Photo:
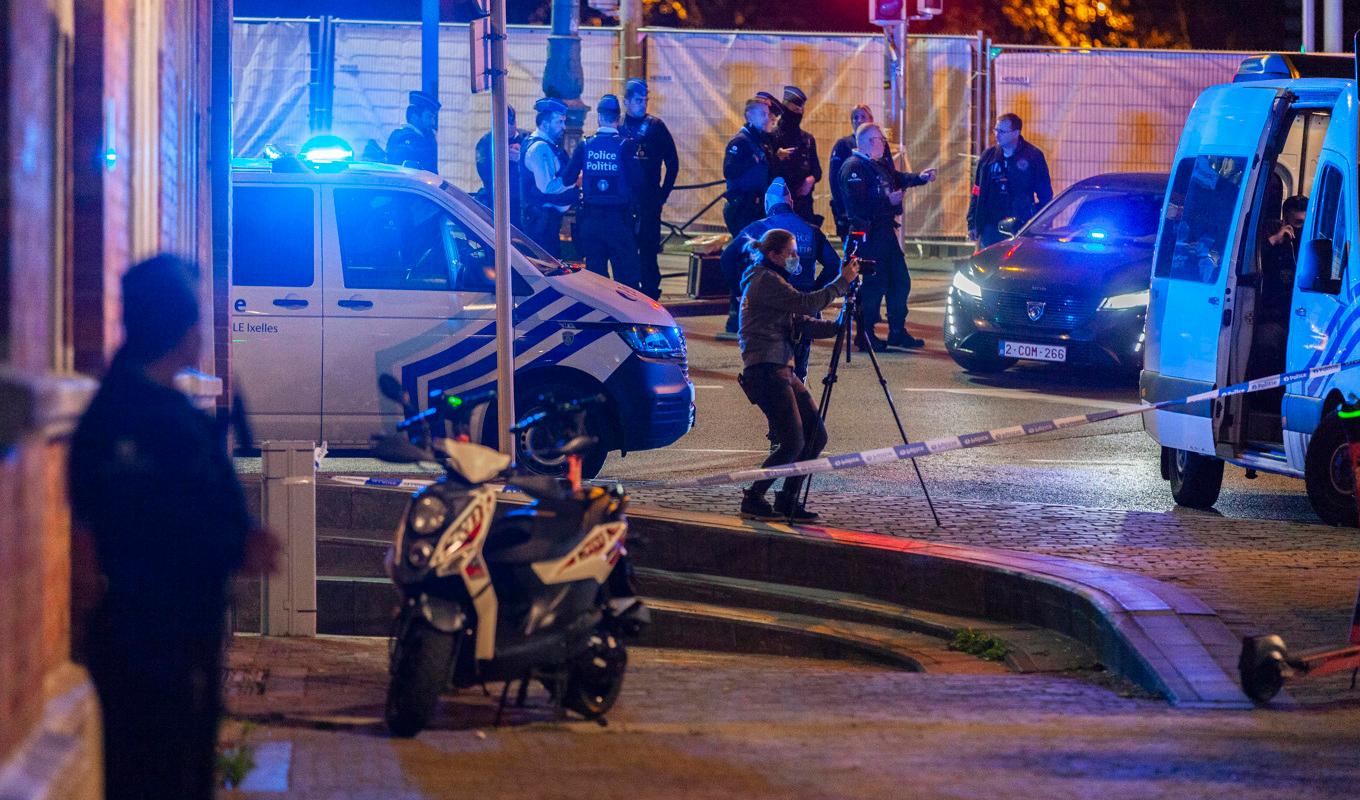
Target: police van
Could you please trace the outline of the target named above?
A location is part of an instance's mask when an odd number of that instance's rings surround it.
[[[413,398],[425,399],[432,390],[471,391],[496,381],[493,221],[486,208],[433,173],[382,164],[354,162],[343,142],[319,142],[295,155],[233,162],[233,256],[228,288],[230,357],[256,443],[271,439],[324,441],[332,449],[363,448],[402,417],[401,409],[378,392],[379,375],[395,375]],[[608,402],[590,413],[586,423],[601,443],[584,460],[583,473],[594,476],[610,450],[633,451],[666,446],[681,438],[694,424],[694,389],[688,375],[685,338],[668,311],[642,293],[556,259],[514,229],[511,260],[514,299],[516,398],[520,413],[529,413],[544,392],[601,392]],[[496,446],[495,404],[473,420],[483,442]],[[551,473],[564,468],[560,462],[536,460],[520,451],[530,468]]]
[[[1153,260],[1141,397],[1148,402],[1168,400],[1283,372],[1335,364],[1360,357],[1360,273],[1350,257],[1357,237],[1357,133],[1358,129],[1356,65],[1349,58],[1275,54],[1245,59],[1232,83],[1206,88],[1188,114],[1172,168]],[[1356,509],[1345,437],[1334,411],[1344,398],[1360,395],[1360,370],[1350,370],[1273,389],[1144,414],[1146,429],[1162,447],[1161,468],[1179,505],[1205,508],[1217,501],[1225,464],[1303,478],[1314,509],[1329,524],[1355,524]],[[1293,248],[1277,234],[1286,199],[1301,195],[1308,199],[1304,224]]]

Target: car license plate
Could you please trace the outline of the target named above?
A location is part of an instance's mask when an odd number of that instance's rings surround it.
[[[1066,362],[1066,347],[1058,346],[1001,341],[999,345],[999,354],[1004,357],[1055,362]]]

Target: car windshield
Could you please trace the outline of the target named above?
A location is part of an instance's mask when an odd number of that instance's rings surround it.
[[[516,227],[511,225],[511,245],[537,269],[545,275],[554,275],[572,271],[572,267],[556,259]],[[454,198],[461,208],[468,210],[494,230],[494,223],[491,211],[464,192],[445,181],[440,188]]]
[[[1098,189],[1074,189],[1061,194],[1026,227],[1022,235],[1071,241],[1112,242],[1153,245],[1158,227],[1162,202],[1162,194],[1142,191],[1125,191]]]

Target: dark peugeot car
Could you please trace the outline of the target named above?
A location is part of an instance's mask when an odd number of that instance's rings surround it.
[[[956,362],[970,372],[986,373],[1004,370],[1020,359],[1078,364],[1136,372],[1142,364],[1143,332],[1150,282],[1150,265],[1168,176],[1163,174],[1112,173],[1081,180],[1057,196],[1014,236],[975,254],[967,267],[955,273],[949,294],[944,331],[945,347]],[[1013,228],[1014,220],[1002,220],[1001,229]]]

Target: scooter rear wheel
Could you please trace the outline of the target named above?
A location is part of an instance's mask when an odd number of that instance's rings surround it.
[[[587,649],[569,664],[566,686],[562,703],[565,708],[575,711],[588,719],[595,719],[607,713],[616,702],[621,691],[627,664],[627,653],[623,641],[615,634],[602,628],[596,628],[591,634]]]
[[[437,705],[439,695],[448,681],[454,645],[454,636],[437,630],[418,616],[409,622],[395,647],[385,713],[386,721],[390,732],[395,736],[405,738],[414,736],[426,727]]]

